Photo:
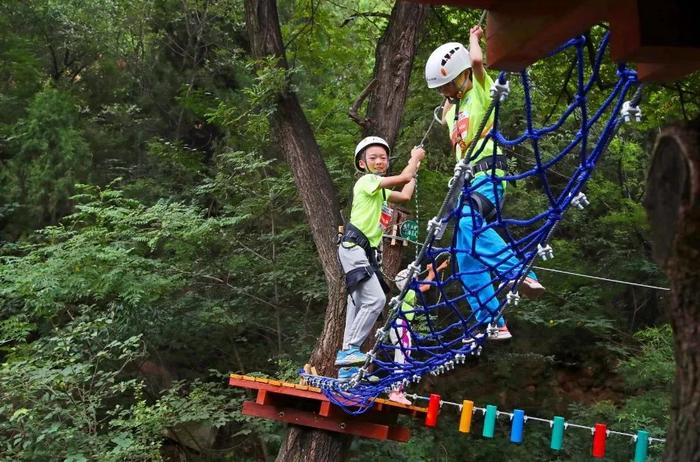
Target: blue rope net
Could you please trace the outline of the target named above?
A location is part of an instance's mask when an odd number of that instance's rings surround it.
[[[464,158],[457,164],[439,213],[429,222],[426,240],[414,262],[408,266],[408,284],[391,300],[388,319],[376,335],[374,346],[368,353],[368,359],[349,382],[340,382],[334,378],[301,374],[311,385],[320,387],[329,400],[351,414],[363,413],[372,406],[372,400],[381,394],[418,382],[427,374],[438,375],[464,363],[468,357],[479,354],[486,339],[487,323],[498,321],[506,307],[519,301],[518,287],[538,257],[545,259],[551,256],[549,241],[564,212],[573,205],[581,207],[587,201],[581,191],[607,146],[626,116],[622,109],[635,111],[639,101],[639,87],[631,102],[625,103],[625,98],[637,82],[636,72],[620,64],[617,69],[617,81],[596,110],[590,110],[588,101],[597,80],[608,43],[607,33],[601,41],[593,62],[588,66],[583,55],[588,39],[584,36],[572,38],[551,54],[572,53],[576,71],[576,93],[572,102],[553,124],[536,128],[533,121],[532,87],[526,70],[519,75],[524,97],[525,127],[519,136],[509,139],[500,131],[499,112],[508,99],[503,98],[507,74],[501,73],[492,92],[492,102],[477,133],[481,133],[490,113],[494,112],[494,124],[488,135],[472,145]],[[496,199],[494,219],[485,221],[476,210],[472,192],[491,190],[496,198],[502,181],[528,180],[541,183],[546,206],[526,218],[504,217],[501,202]],[[534,167],[519,174],[497,176],[495,162],[488,174],[475,174],[471,160],[476,158],[492,142],[494,160],[501,148],[529,145],[535,161]],[[547,154],[540,144],[566,124],[578,126],[577,136],[556,154]],[[426,282],[423,267],[428,262],[437,267],[437,258],[445,252],[452,255],[449,276]],[[475,244],[481,239],[487,239],[497,233],[505,244],[490,253]],[[551,182],[548,173],[555,165],[558,171],[570,171],[566,181]],[[403,301],[410,290],[415,291],[415,305],[407,309]],[[447,230],[454,229],[449,247],[439,245]],[[458,262],[470,257],[475,262],[462,271]],[[420,290],[422,284],[430,284],[431,290],[425,293]],[[410,344],[396,340],[410,336]]]

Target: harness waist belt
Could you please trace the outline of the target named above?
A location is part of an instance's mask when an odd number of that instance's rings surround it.
[[[490,170],[494,168],[506,171],[508,167],[507,164],[507,160],[506,156],[496,156],[495,160],[492,156],[475,164],[472,168],[473,174],[484,172]]]
[[[372,247],[369,241],[362,231],[351,223],[349,221],[345,226],[345,231],[341,239],[341,242],[348,242],[356,244],[365,250],[368,255],[371,253]]]

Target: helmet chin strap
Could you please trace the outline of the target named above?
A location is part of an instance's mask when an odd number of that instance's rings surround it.
[[[464,81],[460,87],[458,88],[456,98],[454,98],[458,101],[461,100],[464,95],[464,91],[470,79],[469,77],[465,77]],[[455,101],[450,101],[454,104],[455,104]],[[469,70],[470,74],[468,75],[471,75],[471,70]]]

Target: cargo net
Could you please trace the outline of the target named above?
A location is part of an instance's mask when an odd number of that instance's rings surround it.
[[[472,144],[464,158],[457,163],[444,200],[437,215],[429,221],[426,238],[414,261],[407,267],[406,283],[398,295],[391,299],[386,323],[377,332],[365,362],[348,381],[300,373],[310,385],[320,387],[329,400],[351,414],[364,413],[381,394],[408,387],[427,374],[438,375],[453,369],[481,351],[491,332],[497,335],[506,307],[518,304],[519,288],[527,277],[534,277],[531,268],[536,258],[549,259],[553,254],[549,241],[564,212],[572,206],[582,208],[588,203],[582,189],[621,123],[639,118],[640,89],[635,71],[623,65],[617,66],[615,83],[607,94],[601,94],[603,85],[599,85],[601,65],[608,43],[607,33],[601,40],[592,62],[586,62],[585,53],[589,44],[587,36],[574,37],[550,55],[572,56],[571,72],[576,88],[572,101],[554,124],[536,127],[533,122],[532,88],[526,69],[519,74],[525,116],[522,134],[509,139],[500,131],[499,111],[513,100],[506,73],[500,73],[491,90],[491,102],[478,133],[482,133],[490,113],[494,114],[493,127],[485,137]],[[532,202],[538,204],[527,217],[508,217],[503,215],[500,187],[507,181],[536,182],[540,197]],[[505,174],[497,169],[503,150],[514,150],[520,145],[531,153],[535,166],[518,174]],[[545,151],[541,146],[562,127],[574,128],[576,136],[555,153]],[[488,170],[475,172],[475,160],[490,142],[493,146],[493,162]],[[474,194],[475,190],[495,202],[491,215],[483,218]],[[449,268],[433,280],[427,280],[427,264],[439,267],[446,253],[450,256]],[[638,89],[629,101],[625,100],[634,86]],[[550,172],[554,167],[557,173],[555,182]],[[589,107],[595,99],[598,103],[596,110]]]

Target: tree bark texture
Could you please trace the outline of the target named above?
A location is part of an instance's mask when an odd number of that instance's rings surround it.
[[[368,103],[366,115],[366,123],[363,127],[363,136],[375,135],[383,137],[392,148],[398,137],[412,69],[422,29],[429,11],[430,5],[398,0],[393,7],[387,27],[379,41],[375,51],[375,63],[373,76],[376,81],[368,95]]]
[[[341,270],[337,262],[335,241],[337,225],[341,223],[340,208],[335,190],[310,126],[295,94],[287,88],[277,94],[277,109],[271,117],[271,129],[292,171],[328,286],[328,300],[323,331],[309,360],[323,376],[333,374],[335,353],[341,343],[344,324],[345,292]],[[296,461],[339,461],[344,459],[350,439],[338,434],[301,427],[291,427],[277,457],[277,462]],[[285,57],[275,0],[245,0],[246,25],[253,56],[259,58],[273,56],[278,58],[278,65],[285,70],[289,67]]]
[[[697,292],[700,287],[700,153],[698,149],[700,138],[700,124],[696,123],[691,126],[666,127],[657,138],[653,153],[652,165],[648,176],[645,203],[654,237],[654,257],[665,270],[670,280],[671,286],[670,318],[674,333],[674,352],[677,367],[672,402],[671,423],[667,436],[664,461],[700,461],[700,355],[700,299]]]

